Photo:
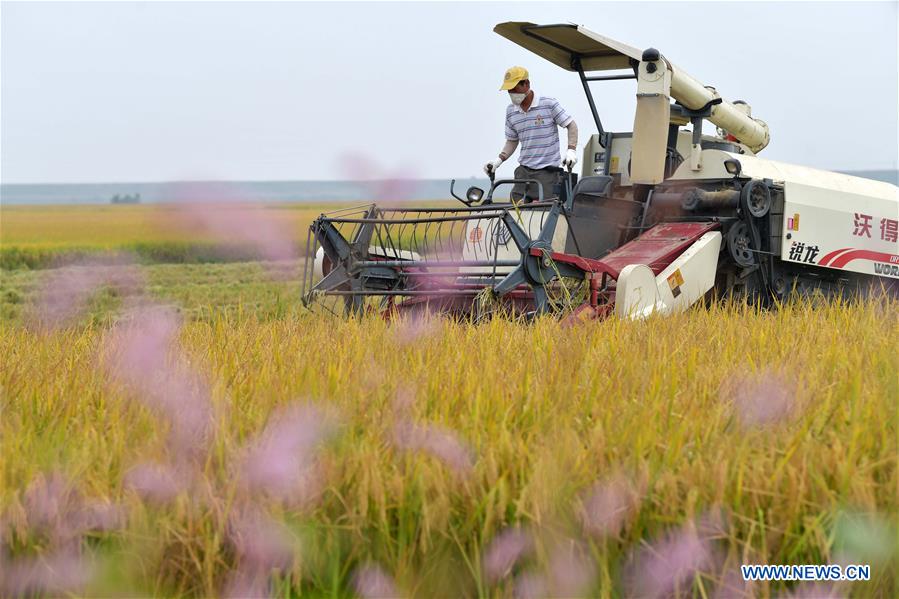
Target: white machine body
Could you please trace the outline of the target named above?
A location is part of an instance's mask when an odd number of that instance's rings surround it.
[[[496,261],[518,260],[521,255],[506,226],[498,216],[493,216],[467,221],[462,256],[463,261]],[[538,237],[549,209],[532,209],[516,210],[512,208],[510,212],[531,240]],[[552,245],[553,251],[564,252],[568,233],[568,225],[564,218],[560,216],[553,235]],[[511,266],[496,266],[497,274],[506,274],[515,268]],[[473,272],[484,269],[476,267],[459,267],[459,273]]]
[[[622,319],[641,319],[656,313],[666,315],[684,311],[704,296],[714,285],[721,244],[721,232],[716,231],[707,233],[701,237],[656,276],[648,265],[627,265],[618,276],[615,300],[615,314]]]
[[[782,235],[782,260],[859,273],[899,278],[899,245],[896,238],[899,233],[899,204],[895,198],[877,197],[788,181],[785,185],[784,224]]]
[[[718,150],[703,150],[703,170],[694,173],[685,163],[679,167],[669,180],[698,181],[733,177],[724,168],[726,159],[740,162],[740,178],[767,179],[784,188],[784,202],[780,254],[780,260],[815,267],[821,267],[863,274],[899,278],[899,187],[884,182]]]

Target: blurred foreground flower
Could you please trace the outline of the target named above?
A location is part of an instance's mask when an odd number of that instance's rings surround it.
[[[298,255],[290,224],[283,219],[283,215],[267,206],[247,203],[246,198],[238,196],[231,188],[210,183],[180,183],[172,186],[166,193],[174,199],[173,226],[186,231],[194,238],[205,238],[223,244],[253,247],[263,260],[274,261],[296,260]]]
[[[92,296],[105,286],[110,286],[125,295],[137,293],[145,284],[143,273],[132,261],[130,257],[119,255],[112,258],[83,260],[64,267],[49,270],[39,284],[33,309],[29,316],[31,324],[40,328],[57,329],[70,324],[87,310],[88,304]]]
[[[383,570],[379,565],[372,563],[368,563],[357,568],[354,572],[352,578],[352,584],[355,591],[362,599],[393,599],[402,597],[392,577]]]
[[[483,569],[488,582],[494,583],[507,577],[519,560],[533,553],[535,549],[534,538],[529,530],[516,527],[506,529],[498,533],[489,544],[483,557]]]
[[[670,533],[662,540],[640,549],[629,563],[625,577],[625,583],[628,595],[643,597],[665,597],[675,594],[683,594],[697,573],[714,566],[716,557],[714,549],[711,544],[698,533],[695,523],[690,522]]]
[[[227,597],[242,598],[270,597],[271,575],[275,572],[287,572],[292,568],[298,541],[284,525],[266,515],[253,506],[237,510],[228,523],[228,540],[238,557],[237,568],[231,572],[223,594]]]
[[[436,457],[456,473],[462,475],[469,474],[473,468],[474,462],[472,452],[465,443],[461,441],[455,433],[447,429],[431,425],[419,425],[407,420],[403,420],[394,426],[393,443],[397,448],[408,451],[421,451]]]
[[[785,374],[773,370],[767,369],[756,374],[739,376],[729,381],[722,390],[726,396],[732,398],[737,417],[744,428],[763,427],[779,423],[794,416],[796,411],[796,384]]]
[[[296,405],[273,414],[265,428],[248,446],[240,470],[240,479],[248,491],[271,496],[299,505],[306,504],[316,497],[322,482],[320,474],[315,466],[316,449],[336,430],[337,420],[335,416],[320,408],[312,405]]]
[[[753,588],[754,583],[744,580],[741,572],[739,568],[735,568],[727,571],[723,574],[715,588],[713,599],[752,599],[755,595]]]
[[[232,572],[228,575],[226,584],[221,595],[227,599],[260,599],[270,597],[271,595],[270,581],[268,576],[262,575],[252,572],[247,572],[239,569]]]
[[[597,483],[591,488],[582,501],[579,512],[580,518],[585,532],[590,535],[596,537],[616,536],[620,534],[626,522],[637,510],[641,501],[642,491],[634,486],[621,474],[617,474],[605,480]]]
[[[271,575],[276,572],[288,572],[293,566],[298,541],[284,525],[250,506],[237,510],[228,522],[228,541],[237,555],[238,561],[236,569],[230,573],[223,593],[225,597],[243,598],[248,597],[269,597],[271,593]]]
[[[173,470],[167,466],[158,464],[140,464],[127,472],[124,478],[124,485],[134,490],[144,500],[154,504],[161,505],[166,504],[174,500],[178,494],[186,490],[185,480]]]
[[[46,595],[58,596],[81,592],[92,578],[94,566],[82,552],[83,535],[87,532],[114,530],[124,525],[125,515],[120,506],[105,501],[85,499],[73,486],[68,479],[58,472],[36,475],[24,493],[21,512],[24,518],[0,518],[0,522],[12,525],[19,542],[27,546],[32,553],[38,547],[41,554],[13,557],[6,543],[11,536],[5,524],[0,528],[0,596],[7,597]]]
[[[254,508],[245,508],[229,521],[229,539],[240,558],[242,568],[265,573],[275,569],[285,571],[291,568],[294,557],[297,541],[285,526]]]
[[[574,539],[566,538],[554,544],[550,554],[549,571],[550,595],[556,597],[567,597],[584,596],[589,590],[592,585],[596,572],[595,564],[586,545],[582,542]]]
[[[124,526],[127,516],[123,506],[105,501],[93,500],[84,503],[76,513],[74,519],[79,529],[88,532],[107,532],[119,529]]]
[[[93,575],[93,568],[88,560],[74,551],[68,550],[34,557],[5,560],[0,551],[0,597],[31,597],[39,595],[61,596],[81,592]]]
[[[23,506],[27,532],[46,538],[58,549],[79,543],[82,534],[91,531],[107,531],[116,529],[124,525],[125,515],[121,506],[105,501],[84,498],[63,475],[57,472],[46,474],[39,474],[31,482],[25,492]]]
[[[42,474],[37,475],[31,482],[25,492],[24,499],[24,508],[28,529],[33,532],[59,540],[65,540],[78,532],[73,530],[70,521],[79,499],[75,491],[67,480],[58,471],[46,475]]]
[[[515,596],[520,598],[541,597],[568,597],[581,596],[590,591],[595,575],[595,564],[585,543],[571,538],[564,538],[552,542],[549,548],[547,569],[545,573],[530,571],[522,571],[514,578],[513,591]],[[499,533],[491,542],[483,558],[483,566],[486,578],[489,583],[494,584],[508,577],[517,566],[526,558],[533,557],[536,553],[536,541],[531,531],[517,527],[507,529]]]
[[[543,599],[551,596],[549,592],[548,582],[545,575],[534,572],[523,572],[515,578],[513,592],[515,599]]]
[[[401,345],[411,345],[418,342],[424,341],[436,335],[441,329],[441,318],[425,314],[414,313],[409,315],[400,317],[395,320],[391,323],[394,339]]]
[[[379,206],[386,207],[397,206],[412,199],[419,188],[417,169],[406,167],[400,167],[389,170],[377,163],[374,159],[362,154],[354,153],[348,153],[340,157],[340,163],[346,179],[357,182],[364,188],[366,201],[377,202]]]
[[[211,393],[207,382],[189,367],[187,359],[177,349],[176,344],[182,321],[171,307],[148,305],[136,310],[120,321],[106,339],[104,350],[106,359],[104,363],[111,378],[133,389],[144,404],[168,420],[170,425],[169,436],[170,447],[178,458],[192,458],[204,449],[211,433],[212,421]]]

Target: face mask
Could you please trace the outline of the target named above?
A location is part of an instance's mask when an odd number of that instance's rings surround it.
[[[514,105],[520,105],[524,100],[527,95],[526,93],[509,93],[511,101]]]

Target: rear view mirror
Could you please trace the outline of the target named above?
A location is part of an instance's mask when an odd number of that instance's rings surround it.
[[[469,204],[474,204],[480,202],[484,194],[484,190],[474,186],[468,188],[466,192],[466,199]]]

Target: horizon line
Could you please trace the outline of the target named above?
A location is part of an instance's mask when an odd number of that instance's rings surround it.
[[[391,181],[437,181],[457,179],[479,179],[488,177],[484,176],[450,177],[430,177],[426,178],[404,177],[389,177],[365,179],[179,179],[157,180],[127,181],[94,181],[74,182],[70,181],[38,182],[6,182],[0,181],[0,185],[61,185],[143,185],[176,184],[243,183],[367,183]],[[885,171],[899,172],[899,167],[884,167],[846,170],[832,169],[817,169],[845,174]]]

